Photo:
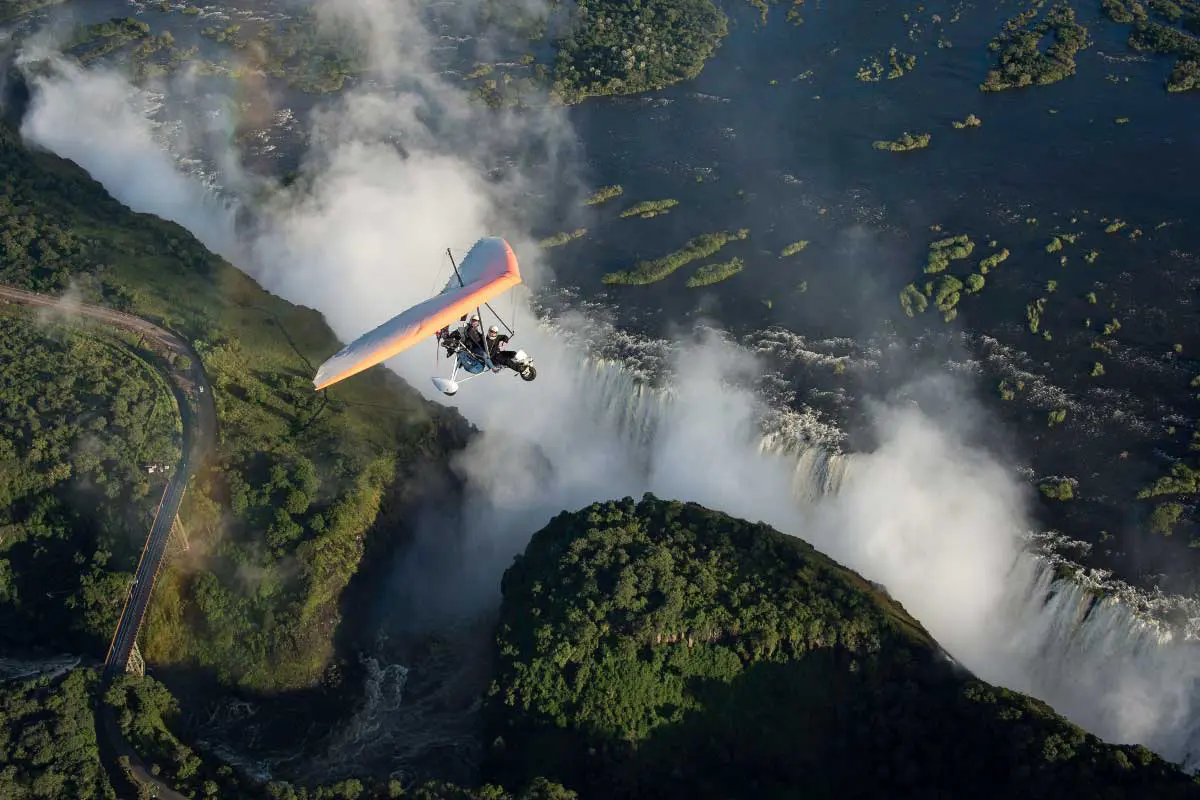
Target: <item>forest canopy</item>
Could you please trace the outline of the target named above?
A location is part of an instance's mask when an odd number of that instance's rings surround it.
[[[430,404],[382,367],[325,393],[312,392],[313,367],[341,346],[319,314],[271,295],[245,274],[209,252],[179,225],[127,209],[73,163],[27,149],[7,122],[0,127],[0,283],[115,307],[164,326],[193,343],[212,384],[219,425],[218,456],[190,482],[180,515],[202,569],[165,568],[158,581],[141,643],[148,661],[195,665],[248,689],[284,689],[315,684],[330,659],[342,592],[353,577],[384,509],[396,517],[386,530],[403,536],[406,504],[420,502],[419,486],[406,478],[429,466],[445,470],[449,452],[463,444],[470,430],[455,412]],[[153,370],[98,340],[69,339],[21,320],[5,322],[2,347],[12,348],[13,380],[5,382],[0,424],[13,429],[0,448],[0,489],[12,499],[5,521],[31,531],[0,543],[0,612],[5,622],[39,618],[54,630],[84,629],[94,637],[89,652],[102,656],[148,526],[149,462],[171,459],[169,443],[178,418],[154,388]],[[26,551],[43,554],[34,575],[70,576],[55,609],[28,606],[45,593],[22,592],[11,567]],[[108,520],[121,520],[125,549],[112,542]],[[64,608],[63,597],[78,597],[75,608]],[[90,488],[83,497],[71,489],[76,483]],[[41,392],[49,373],[55,392]]]
[[[728,30],[725,15],[709,0],[635,0],[617,3],[600,0],[580,0],[572,15],[570,32],[557,42],[557,54],[553,72],[555,89],[566,102],[575,102],[592,95],[629,94],[661,88],[697,76]]]
[[[577,789],[582,797],[851,797],[877,796],[1193,797],[1196,782],[1143,747],[1108,745],[1057,715],[1040,701],[978,681],[947,658],[925,630],[879,588],[820,554],[802,540],[689,503],[663,501],[648,495],[640,503],[628,498],[558,515],[538,533],[505,575],[496,651],[499,666],[488,700],[489,738],[494,741],[490,776],[509,784],[540,774]]]
[[[0,361],[5,367],[0,389],[0,649],[33,644],[102,653],[113,633],[142,543],[128,531],[146,529],[167,477],[160,469],[174,464],[179,456],[178,412],[173,398],[156,369],[139,356],[133,346],[106,332],[63,327],[0,303]]]

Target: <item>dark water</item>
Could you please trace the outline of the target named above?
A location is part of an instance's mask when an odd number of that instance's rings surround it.
[[[1098,43],[1079,57],[1078,75],[1051,86],[992,93],[978,91],[992,58],[985,45],[1017,7],[969,9],[944,31],[953,47],[939,50],[931,31],[910,43],[901,16],[908,4],[873,3],[808,9],[804,26],[788,26],[778,8],[765,28],[758,27],[756,11],[735,7],[731,34],[697,80],[644,98],[591,100],[572,112],[597,184],[622,183],[627,192],[592,220],[594,236],[561,249],[572,279],[597,292],[601,274],[668,251],[698,232],[747,226],[752,239],[725,250],[748,261],[746,271],[719,288],[723,321],[736,325],[759,320],[749,306],[786,290],[795,278],[817,284],[879,283],[894,313],[894,293],[919,270],[931,223],[942,223],[948,232],[1000,235],[997,213],[1009,207],[1043,220],[1034,233],[1044,238],[1052,214],[1087,208],[1095,215],[1122,215],[1143,225],[1183,216],[1199,196],[1191,168],[1200,152],[1198,97],[1170,95],[1160,88],[1170,62],[1107,64],[1098,51],[1125,53],[1123,28],[1097,19],[1089,7],[1080,13]],[[690,267],[655,286],[609,289],[620,306],[653,305],[678,313],[689,308],[697,293],[681,291]],[[919,58],[916,69],[900,78],[865,84],[854,76],[864,55],[885,55],[891,43]],[[665,217],[648,220],[613,220],[620,206],[657,197],[678,197],[683,205]],[[930,148],[908,153],[875,151],[871,141],[896,138],[904,131],[933,133]],[[842,251],[852,223],[860,220],[884,240],[857,257]],[[784,261],[762,255],[801,237],[813,241],[803,257]],[[983,118],[982,128],[956,131],[949,123],[972,112]],[[842,301],[853,305],[864,287],[855,285]],[[705,168],[714,172],[698,185],[694,175]],[[1130,80],[1114,84],[1104,79],[1111,72]],[[945,19],[954,11],[927,6]],[[791,80],[811,68],[811,80]],[[1006,233],[1002,245],[1012,248],[1013,233]],[[1115,125],[1114,117],[1130,117],[1128,125]],[[802,180],[798,185],[785,182],[785,174]],[[859,334],[854,321],[844,335]],[[824,295],[809,305],[825,306]]]
[[[958,23],[930,26],[930,13],[949,21],[956,7],[931,4],[919,15],[924,33],[911,42],[901,15],[916,5],[877,3],[809,7],[802,26],[788,25],[778,7],[764,28],[753,9],[731,8],[731,34],[696,81],[643,97],[589,100],[570,113],[585,146],[592,184],[622,183],[626,194],[595,211],[553,221],[544,232],[587,225],[589,235],[550,252],[559,280],[612,302],[627,325],[658,336],[699,313],[742,333],[774,324],[814,337],[924,339],[929,361],[972,355],[985,361],[978,387],[998,417],[995,439],[1020,463],[1031,463],[1035,474],[1077,477],[1079,501],[1043,504],[1042,520],[1092,542],[1104,530],[1120,538],[1091,559],[1133,580],[1169,570],[1174,587],[1194,592],[1195,551],[1188,551],[1186,533],[1169,541],[1143,532],[1148,505],[1132,504],[1133,496],[1184,453],[1198,407],[1188,382],[1200,369],[1195,307],[1200,239],[1193,221],[1200,190],[1194,165],[1200,162],[1200,95],[1168,94],[1162,86],[1173,59],[1128,60],[1127,29],[1100,18],[1098,8],[1076,8],[1095,43],[1077,57],[1078,74],[1050,86],[983,94],[978,88],[994,58],[986,44],[1023,5],[964,7]],[[977,243],[971,259],[950,266],[961,277],[998,242],[1012,256],[990,274],[980,296],[962,296],[957,319],[947,325],[933,307],[915,322],[904,317],[896,295],[906,282],[925,282],[921,269],[930,240],[965,232]],[[601,275],[669,252],[697,233],[748,227],[752,235],[652,286],[605,286]],[[915,69],[897,79],[863,83],[854,75],[863,59],[875,54],[887,69],[887,49],[892,45],[919,58]],[[1039,397],[1004,403],[996,396],[995,382],[1018,365],[1050,385]],[[746,270],[717,286],[688,290],[684,282],[698,264],[738,256]],[[649,220],[616,218],[619,211],[637,201],[670,197],[681,201],[669,215]],[[903,131],[933,133],[930,147],[905,154],[873,150],[872,140],[897,138]],[[795,372],[799,403],[830,388],[830,375]],[[1090,347],[1100,328],[1114,317],[1121,323],[1112,357]],[[1025,305],[1046,296],[1043,325],[1051,341],[1026,330]],[[1055,232],[1083,234],[1077,243],[1051,255],[1044,248]],[[971,337],[964,353],[955,333],[992,336],[1009,349],[1002,355]],[[811,243],[800,256],[780,260],[779,249],[802,237]],[[972,112],[983,120],[981,128],[956,131],[950,123]],[[1058,406],[1070,409],[1067,423],[1049,428],[1046,414]],[[1107,235],[1102,218],[1127,220],[1121,232]],[[1105,377],[1088,377],[1096,360],[1104,363]],[[1101,253],[1092,265],[1081,259],[1092,248]]]

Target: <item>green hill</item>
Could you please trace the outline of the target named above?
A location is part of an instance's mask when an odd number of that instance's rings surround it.
[[[13,128],[0,123],[0,283],[56,294],[74,290],[84,299],[139,315],[175,331],[194,343],[213,384],[220,425],[218,458],[201,470],[188,488],[181,514],[191,549],[161,574],[142,640],[145,657],[154,663],[187,665],[252,690],[281,690],[314,684],[332,658],[343,592],[358,571],[366,547],[387,547],[377,529],[404,536],[408,512],[419,502],[429,473],[448,475],[448,454],[464,445],[470,428],[456,413],[426,401],[396,376],[379,367],[320,394],[312,390],[313,367],[341,346],[318,312],[287,303],[202,246],[181,226],[128,210],[73,163],[26,148]],[[79,372],[87,353],[10,309],[5,316],[6,373],[26,377],[5,384],[0,424],[15,434],[0,450],[0,489],[8,503],[0,522],[0,643],[39,630],[58,647],[76,647],[102,656],[140,547],[160,485],[148,491],[143,460],[170,449],[169,413],[147,419],[144,447],[129,443],[130,414],[157,407],[151,371],[141,371],[100,335],[76,335],[98,354],[87,371]],[[49,597],[11,576],[48,576],[63,576],[64,592]],[[99,417],[98,427],[51,424],[54,416]],[[100,461],[82,470],[78,452],[102,448]],[[81,629],[91,638],[68,643],[59,633]],[[44,392],[48,375],[70,376],[52,392]],[[68,576],[84,572],[88,586]]]
[[[795,538],[691,504],[662,501],[649,495],[638,504],[629,498],[559,515],[534,536],[525,554],[505,573],[497,645],[498,669],[488,703],[491,779],[516,785],[542,774],[578,790],[582,798],[883,797],[1196,797],[1200,785],[1143,747],[1107,745],[1031,698],[978,681],[947,659],[925,630],[885,593]]]

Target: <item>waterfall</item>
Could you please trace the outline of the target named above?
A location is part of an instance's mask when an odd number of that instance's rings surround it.
[[[1200,769],[1200,645],[1162,624],[1137,615],[1131,605],[1113,596],[1098,596],[1096,590],[1070,578],[1057,577],[1054,565],[1024,553],[1013,571],[1009,601],[998,611],[994,633],[996,649],[993,665],[972,665],[980,676],[1043,699],[1063,715],[1109,742],[1138,743],[1189,769]]]
[[[1123,596],[1060,574],[1054,561],[1023,549],[1015,554],[1004,580],[1004,592],[975,621],[979,626],[964,633],[942,629],[936,618],[918,617],[951,655],[980,678],[1039,698],[1076,724],[1110,743],[1141,743],[1164,757],[1192,770],[1200,768],[1200,644],[1174,627],[1146,617],[1134,605],[1148,605],[1131,587],[1123,587]],[[819,505],[855,476],[851,465],[871,460],[872,454],[845,455],[767,435],[759,446],[765,454],[793,461],[792,498],[803,509]],[[871,559],[851,559],[845,563],[873,580],[881,580]],[[906,605],[909,598],[897,587],[888,587],[898,601]]]
[[[980,678],[1042,699],[1070,720],[1109,742],[1142,744],[1189,769],[1200,768],[1200,643],[1138,612],[1135,591],[1111,592],[1060,574],[1055,562],[1021,546],[1018,531],[1013,530],[1014,549],[1007,559],[995,558],[984,563],[1002,589],[981,606],[965,629],[941,627],[937,614],[919,618],[951,655]],[[878,456],[873,453],[843,453],[836,447],[814,443],[798,414],[769,410],[767,427],[750,447],[788,471],[789,500],[804,518],[828,503]],[[678,398],[675,391],[645,386],[614,361],[598,359],[582,362],[580,378],[594,388],[587,396],[589,416],[638,450],[642,464],[649,463]],[[803,537],[872,580],[888,583],[879,558],[846,556],[831,539],[810,535],[806,527],[789,529],[787,515],[777,515],[776,527]],[[901,585],[887,587],[901,604],[912,609]],[[865,532],[851,528],[838,534],[852,538]],[[933,580],[950,580],[950,575],[934,574]]]

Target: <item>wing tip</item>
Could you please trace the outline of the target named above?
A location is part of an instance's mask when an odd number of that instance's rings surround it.
[[[316,374],[313,379],[314,390],[319,391],[326,388],[336,382],[338,378],[330,368],[331,359],[319,367]]]

